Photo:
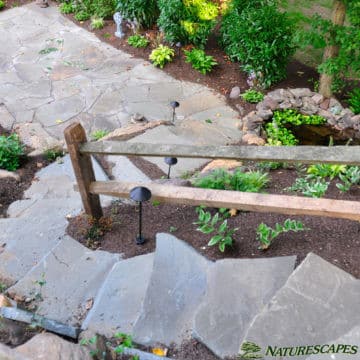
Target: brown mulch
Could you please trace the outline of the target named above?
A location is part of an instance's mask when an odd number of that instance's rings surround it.
[[[216,246],[212,247],[206,246],[211,236],[199,233],[193,223],[198,219],[193,206],[162,204],[150,201],[143,204],[144,225],[143,230],[148,242],[141,246],[135,245],[135,238],[138,231],[138,214],[136,206],[117,202],[104,210],[105,217],[111,218],[112,223],[111,230],[98,240],[89,240],[86,236],[88,225],[88,220],[85,215],[71,219],[68,228],[68,234],[87,246],[112,252],[123,253],[126,258],[148,253],[155,250],[155,235],[160,232],[171,233],[175,236],[187,242],[208,259],[215,260],[226,258],[253,258],[297,255],[297,265],[301,262],[309,252],[313,252],[330,262],[360,279],[360,223],[355,221],[311,216],[293,216],[289,218],[301,221],[310,230],[302,232],[282,234],[276,239],[267,251],[258,250],[259,244],[256,240],[256,230],[261,221],[272,227],[277,223],[283,223],[289,216],[272,213],[240,212],[228,220],[230,228],[239,228],[234,237],[234,244],[222,254]],[[279,169],[270,172],[271,181],[266,193],[290,194],[283,189],[292,185],[298,175],[295,169]],[[336,187],[336,181],[332,181],[325,197],[330,198],[355,201],[360,201],[360,186],[354,187],[348,192],[343,195]]]

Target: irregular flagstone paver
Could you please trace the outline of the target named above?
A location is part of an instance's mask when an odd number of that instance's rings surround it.
[[[11,296],[17,295],[25,298],[34,296],[39,291],[43,300],[39,302],[38,314],[54,320],[74,325],[78,324],[86,313],[91,307],[94,299],[102,283],[114,264],[121,259],[119,254],[112,254],[101,251],[91,251],[79,243],[66,235],[48,254],[41,262],[34,267],[15,285],[7,290]],[[35,282],[43,279],[47,282],[40,288]]]
[[[23,217],[17,218],[1,219],[0,224],[0,265],[0,280],[8,284],[12,284],[20,279],[48,253],[64,236],[68,223],[66,219],[66,215],[77,214],[80,209],[80,203],[78,199],[53,199],[49,200],[40,200],[30,204],[26,201],[26,206],[16,212],[11,210],[11,213]]]
[[[265,308],[254,320],[245,337],[246,340],[254,342],[264,349],[268,346],[289,347],[324,344],[341,336],[360,324],[360,281],[314,254],[310,253],[299,267],[292,274],[283,288],[276,294]],[[288,356],[282,356],[284,360],[295,358]],[[303,359],[306,357],[298,354],[297,359]],[[268,359],[274,358],[269,355],[263,358]]]
[[[138,317],[142,306],[152,271],[154,254],[147,254],[118,262],[114,266],[104,282],[98,293],[93,306],[82,325],[82,329],[88,329],[111,338],[117,332],[132,334],[134,324]]]
[[[6,346],[0,343],[0,359],[3,360],[31,360],[30,358],[16,352],[16,350]]]
[[[335,343],[336,349],[339,349],[339,353],[329,353],[329,357],[333,360],[348,360],[359,356],[360,346],[360,324],[349,331],[349,332],[342,336],[338,339],[334,341],[329,341],[330,346]],[[308,360],[323,360],[326,355],[322,354],[318,354],[312,355],[306,359]],[[324,351],[329,350],[325,346]]]
[[[237,355],[244,336],[252,320],[267,303],[276,292],[284,285],[294,268],[296,256],[260,259],[221,260],[216,262],[209,272],[207,293],[203,304],[196,315],[194,325],[194,336],[208,347],[217,355],[222,358]]]
[[[198,307],[205,296],[207,280],[207,272],[212,263],[200,255],[186,243],[168,234],[157,234],[156,247],[153,270],[140,316],[134,327],[134,340],[143,344],[153,344],[157,342],[167,345],[173,342],[180,344],[183,338],[190,338],[193,318]]]
[[[66,360],[89,360],[93,359],[87,347],[69,342],[51,333],[43,333],[35,336],[24,344],[15,348],[15,352],[35,360],[47,359]]]

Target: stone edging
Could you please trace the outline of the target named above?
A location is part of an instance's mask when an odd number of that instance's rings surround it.
[[[244,132],[243,138],[243,142],[249,145],[264,145],[265,141],[261,136],[261,128],[264,122],[272,118],[274,110],[281,109],[294,109],[304,114],[309,115],[317,114],[327,119],[327,126],[334,131],[337,131],[342,138],[347,139],[352,138],[360,141],[360,115],[356,115],[349,109],[342,106],[339,101],[334,98],[326,99],[320,94],[312,91],[307,88],[297,88],[295,89],[277,89],[268,93],[265,97],[263,101],[257,104],[256,110],[251,112],[244,117],[239,125],[239,129]]]

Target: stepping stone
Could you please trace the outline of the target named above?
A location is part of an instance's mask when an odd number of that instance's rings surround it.
[[[358,357],[359,352],[360,342],[360,324],[349,331],[349,332],[342,336],[338,339],[334,341],[330,341],[329,344],[335,344],[339,349],[339,346],[347,346],[345,349],[339,350],[339,352],[335,354],[330,354],[331,360],[348,360],[356,357],[356,353]],[[323,360],[326,355],[322,354],[311,355],[307,360]],[[358,347],[355,349],[352,347],[354,346]]]
[[[189,139],[185,137],[179,136],[175,133],[175,128],[167,126],[159,126],[155,128],[147,131],[147,132],[132,139],[128,142],[135,143],[169,144],[190,145],[194,145],[194,142]],[[171,172],[172,177],[179,177],[183,174],[189,171],[193,171],[209,161],[205,159],[191,159],[179,158],[177,165],[172,167]],[[159,167],[163,172],[167,173],[168,169],[168,165],[164,163],[164,158],[160,157],[145,157],[145,159],[151,162]]]
[[[182,340],[190,338],[193,319],[196,311],[206,293],[208,267],[213,264],[200,255],[186,243],[169,234],[157,234],[156,241],[156,249],[153,270],[140,317],[137,321],[134,328],[134,340],[142,344],[149,344],[161,343],[168,346],[172,343],[181,344]]]
[[[194,323],[194,336],[212,351],[221,358],[237,355],[244,336],[252,320],[267,303],[276,292],[283,286],[295,267],[296,256],[284,257],[260,259],[221,260],[216,262],[209,272],[207,293],[204,302],[196,315]]]
[[[40,263],[33,268],[15,285],[11,287],[8,291],[11,296],[15,295],[26,298],[36,298],[36,293],[40,294],[40,300],[38,304],[37,314],[66,324],[75,325],[80,324],[88,310],[92,307],[93,301],[97,293],[108,273],[116,262],[122,258],[119,254],[112,254],[101,251],[91,251],[79,243],[68,236],[64,236],[60,243],[55,246]],[[46,282],[41,288],[36,282],[43,280]]]
[[[115,264],[100,289],[94,302],[93,306],[82,325],[83,330],[90,330],[108,337],[112,337],[116,332],[120,332],[129,334],[133,334],[133,325],[139,316],[152,271],[154,254],[148,254],[121,261]]]
[[[132,182],[140,182],[144,183],[152,181],[148,177],[130,161],[127,157],[123,156],[115,156],[109,155],[111,156],[107,156],[107,160],[114,165],[111,170],[113,176],[115,180],[121,181]]]
[[[11,215],[24,216],[20,218],[1,219],[0,224],[0,281],[10,285],[19,280],[49,252],[64,236],[68,223],[66,219],[66,215],[74,212],[79,209],[79,204],[77,200],[43,200],[30,204],[26,200],[26,205],[22,210],[20,205],[18,210],[14,209],[10,211]]]
[[[310,253],[289,278],[284,287],[276,294],[265,308],[254,320],[246,335],[244,340],[256,343],[264,350],[269,346],[288,347],[321,344],[326,344],[331,340],[338,338],[360,324],[360,281],[314,254]],[[286,356],[282,359],[294,358]],[[273,358],[269,356],[264,359]],[[296,358],[305,358],[301,356]]]

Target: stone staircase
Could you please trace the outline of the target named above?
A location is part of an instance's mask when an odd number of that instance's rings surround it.
[[[287,257],[260,259],[228,259],[212,262],[204,258],[186,243],[169,234],[157,234],[155,253],[123,260],[122,255],[90,250],[65,234],[66,217],[81,212],[80,196],[73,190],[74,176],[67,155],[61,164],[54,163],[38,172],[35,180],[25,195],[26,199],[13,203],[8,210],[10,218],[0,219],[0,282],[11,286],[7,291],[12,297],[30,299],[39,292],[42,300],[38,304],[38,314],[71,325],[75,325],[109,337],[118,332],[132,333],[135,341],[145,345],[180,343],[195,337],[220,358],[237,355],[243,341],[253,341],[264,350],[269,346],[285,347],[345,342],[360,346],[360,281],[312,253],[294,270],[296,257]],[[130,162],[122,162],[121,172],[147,181],[146,176]],[[97,180],[107,179],[100,167],[94,162]],[[103,197],[103,205],[109,204],[111,199]],[[313,354],[309,359],[316,360],[322,358]],[[330,359],[344,359],[338,354]],[[310,355],[296,357],[303,360]],[[39,287],[39,280],[44,280],[44,284]],[[283,359],[295,358],[284,356]]]

